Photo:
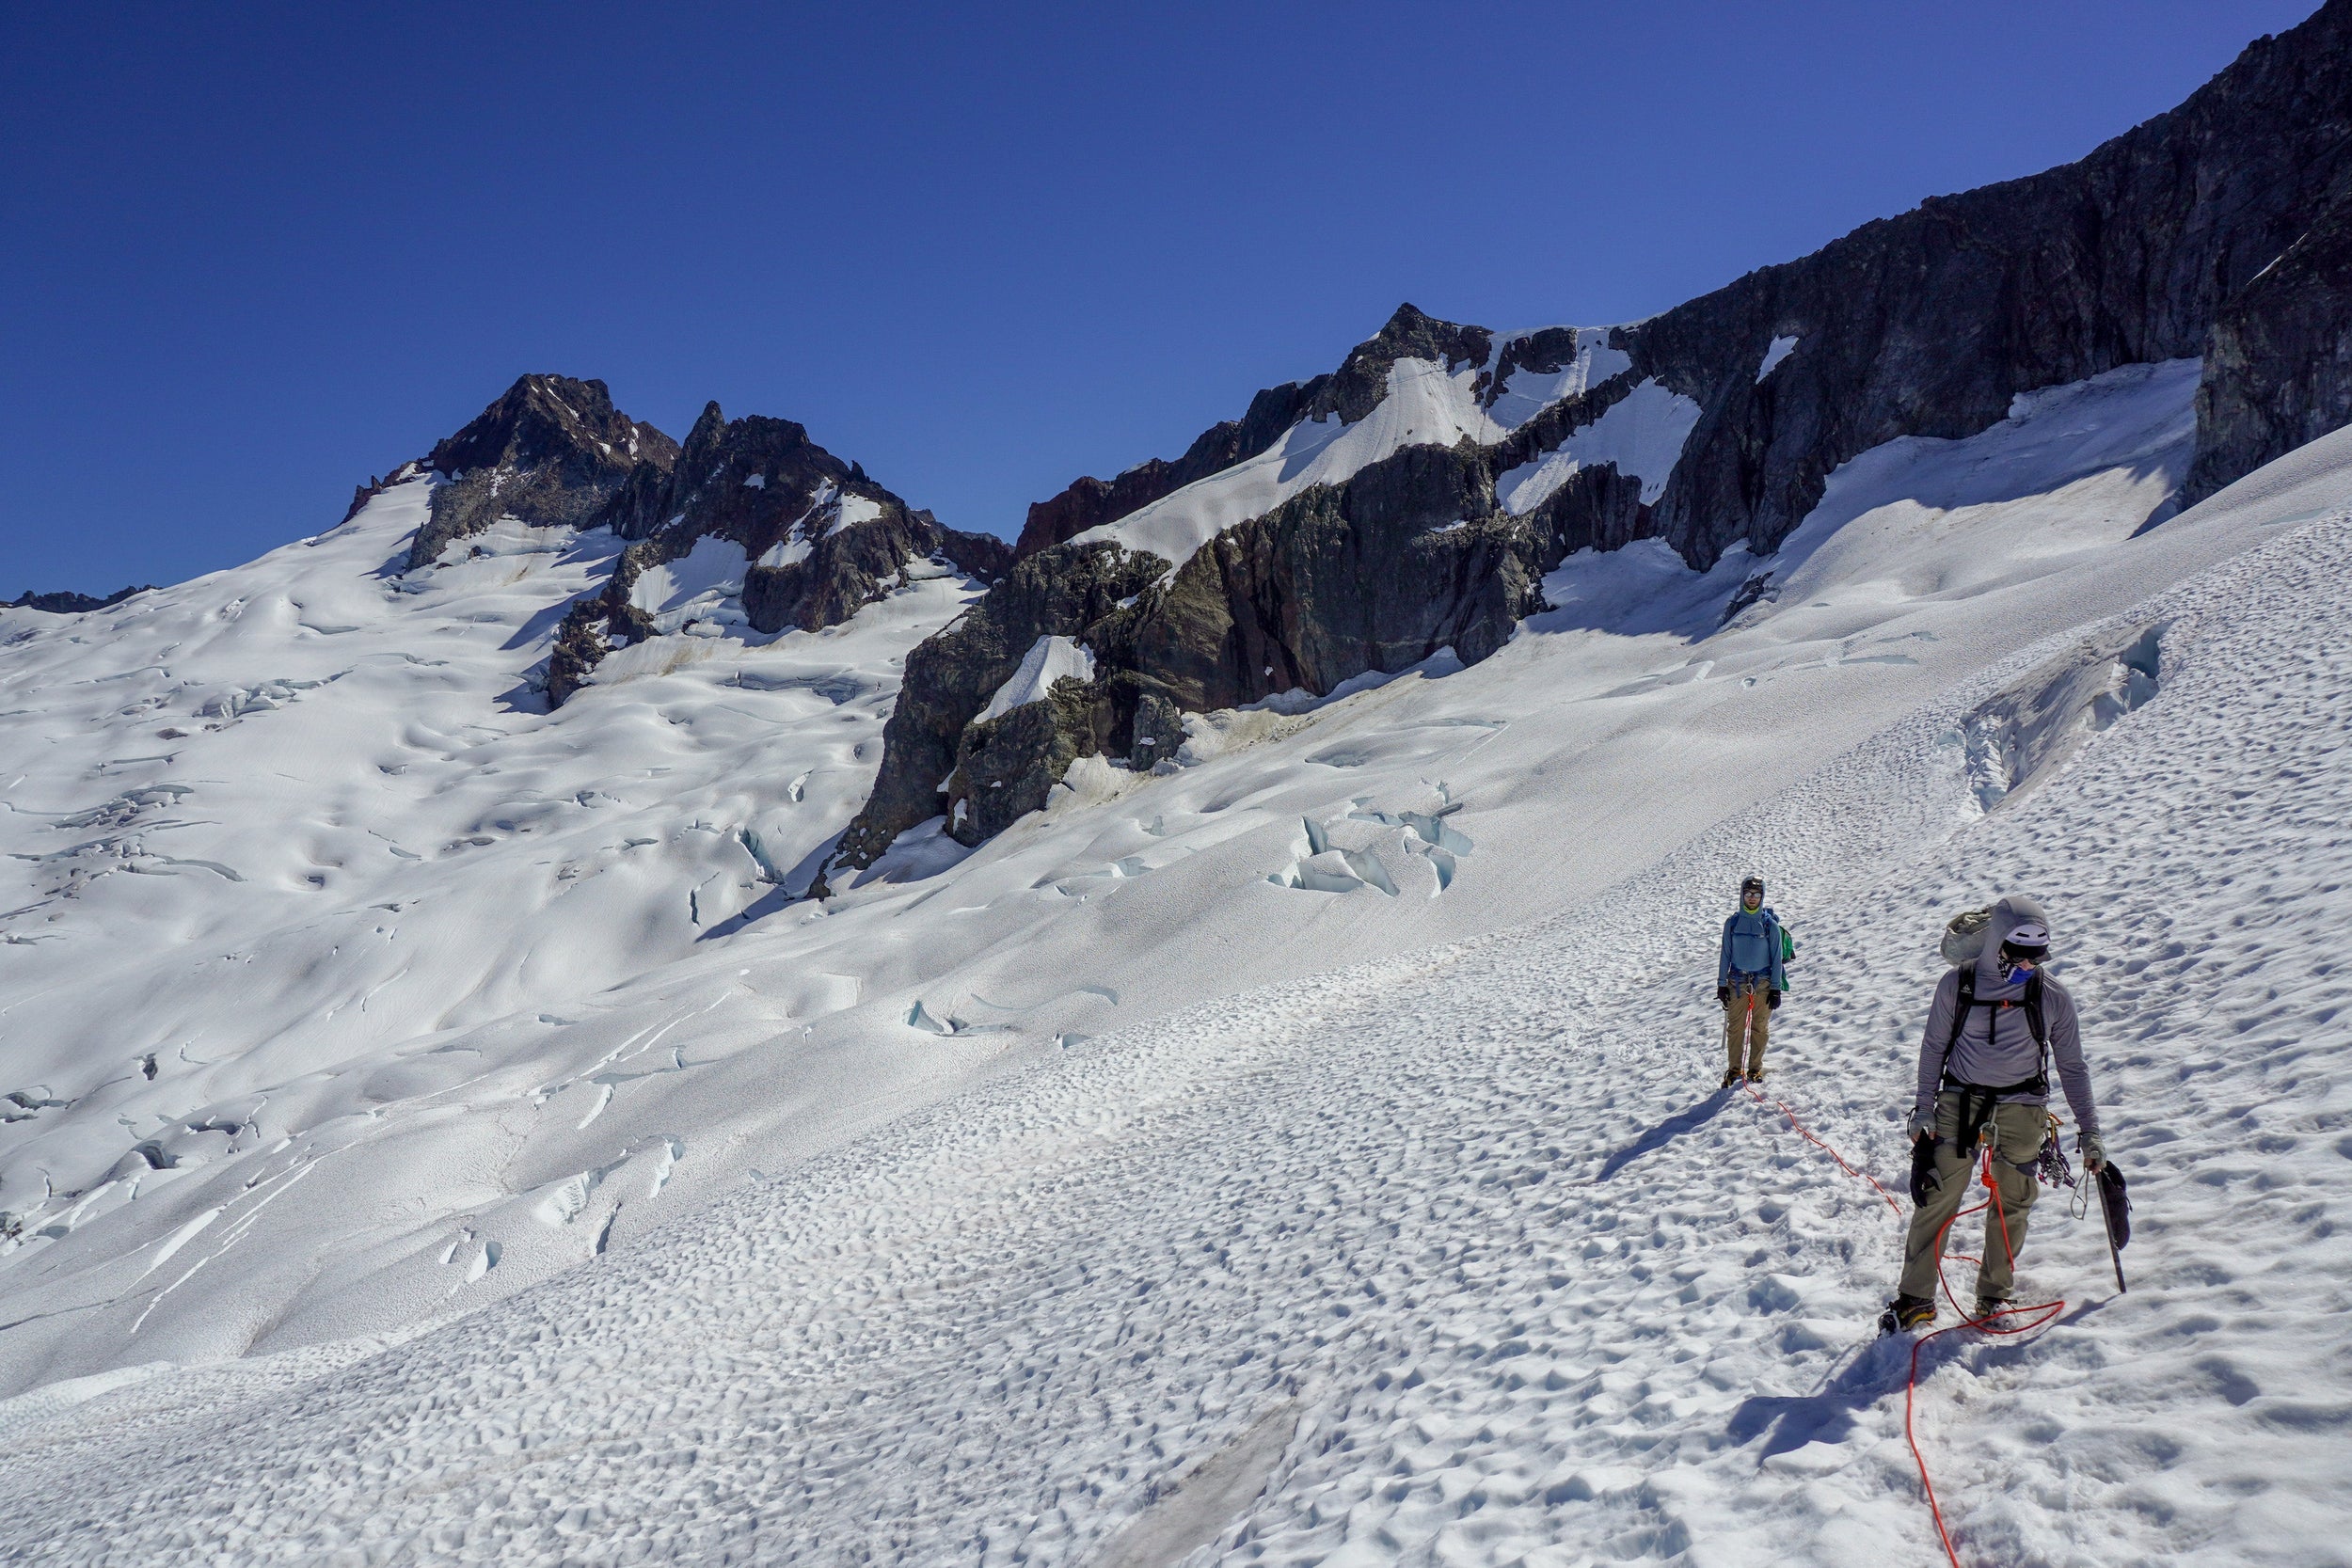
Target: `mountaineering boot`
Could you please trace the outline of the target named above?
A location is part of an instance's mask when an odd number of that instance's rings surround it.
[[[1932,1298],[1899,1293],[1882,1315],[1881,1325],[1883,1332],[1891,1333],[1927,1327],[1936,1322],[1937,1308]]]
[[[2010,1299],[2006,1296],[1980,1294],[1976,1299],[1974,1309],[1974,1320],[1983,1322],[1998,1318],[2010,1310]]]
[[[1765,1080],[1765,1071],[1760,1066],[1750,1069],[1746,1076],[1749,1083],[1753,1085],[1761,1085]]]
[[[1741,1080],[1741,1075],[1737,1068],[1727,1070],[1721,1082],[1721,1087],[1730,1087],[1739,1084]]]

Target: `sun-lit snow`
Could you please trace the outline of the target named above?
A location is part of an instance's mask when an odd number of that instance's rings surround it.
[[[1831,474],[1822,500],[1769,561],[1750,568],[1771,577],[1770,595],[1794,608],[1815,597],[1810,585],[1835,582],[1840,594],[1872,594],[1893,601],[1963,591],[2040,570],[2043,559],[2111,544],[2119,531],[2169,515],[2166,499],[2185,476],[2195,436],[2194,403],[2201,361],[2187,359],[2124,367],[2087,382],[2019,395],[2005,421],[1963,441],[1907,436],[1863,453]],[[1974,551],[1955,552],[1944,546],[1956,536],[1981,541]]]
[[[744,574],[749,563],[740,546],[713,534],[697,539],[688,554],[672,562],[644,568],[632,586],[631,602],[650,613],[659,632],[677,632],[689,620],[718,621],[732,625],[747,625],[739,607]]]
[[[0,1273],[1,1472],[20,1550],[45,1560],[771,1559],[1073,1562],[1937,1561],[1901,1432],[1901,1365],[1870,1338],[1898,1243],[1883,1205],[1750,1102],[1714,1095],[1713,927],[1741,871],[1763,870],[1802,942],[1772,1086],[1887,1179],[1942,914],[2016,885],[2052,903],[2116,1148],[2142,1201],[2135,1291],[2114,1298],[2095,1228],[2042,1212],[2025,1276],[2076,1308],[2025,1349],[1948,1340],[1923,1361],[1921,1434],[1970,1561],[2323,1560],[2352,1513],[2326,1432],[2348,1395],[2326,1338],[2350,1259],[2328,1223],[2351,1005],[2331,924],[2351,798],[2339,626],[2352,595],[2352,435],[2327,438],[2176,518],[2159,506],[2186,455],[2194,375],[2169,365],[2041,393],[1968,442],[1894,443],[1851,462],[1780,555],[1693,575],[1654,549],[1572,558],[1545,585],[1551,604],[1495,657],[1190,722],[1176,768],[1149,776],[1089,758],[1044,811],[974,851],[926,825],[827,902],[790,903],[870,779],[898,660],[973,590],[927,577],[830,634],[658,640],[552,716],[524,681],[600,539],[397,575],[421,492],[396,490],[322,541],[83,618],[0,611],[3,874],[0,1204],[25,1223]]]
[[[1608,345],[1609,327],[1576,328],[1577,352],[1558,372],[1545,372],[1523,368],[1514,370],[1489,408],[1489,416],[1504,430],[1514,429],[1552,402],[1580,394],[1630,368],[1630,355]],[[1510,340],[1506,337],[1497,339],[1496,357]]]
[[[1797,349],[1801,340],[1796,336],[1776,336],[1771,341],[1754,379],[1759,384],[1769,378],[1774,370]]]
[[[1642,480],[1641,499],[1645,505],[1658,500],[1702,411],[1697,404],[1653,378],[1644,380],[1590,423],[1577,429],[1543,456],[1506,471],[1496,479],[1496,494],[1509,513],[1522,515],[1547,499],[1581,467],[1613,464],[1620,473]]]
[[[825,531],[828,537],[848,528],[878,518],[883,514],[881,503],[864,496],[842,494],[832,502],[832,518]]]
[[[1390,367],[1388,393],[1371,414],[1350,425],[1333,416],[1296,424],[1263,454],[1186,486],[1124,517],[1079,534],[1077,541],[1116,540],[1130,549],[1151,552],[1180,565],[1209,539],[1227,529],[1273,510],[1287,499],[1315,484],[1335,483],[1412,444],[1452,446],[1465,437],[1486,445],[1508,432],[1479,404],[1474,391],[1479,367],[1464,364],[1451,373],[1435,361],[1405,358]]]
[[[997,689],[977,717],[983,721],[997,719],[1013,708],[1047,699],[1056,681],[1066,678],[1086,682],[1094,679],[1095,662],[1092,652],[1083,644],[1060,636],[1044,636],[1034,642],[1012,675]]]

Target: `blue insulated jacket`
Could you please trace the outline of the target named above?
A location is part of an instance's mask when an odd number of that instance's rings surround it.
[[[1768,907],[1752,912],[1743,908],[1727,918],[1724,927],[1719,961],[1718,987],[1732,985],[1734,974],[1769,975],[1767,983],[1771,990],[1786,990],[1780,933],[1776,918]]]

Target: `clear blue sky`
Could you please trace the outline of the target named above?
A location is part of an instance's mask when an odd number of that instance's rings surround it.
[[[1184,444],[1263,386],[1330,369],[1399,302],[1496,327],[1641,317],[1937,194],[2060,164],[2185,96],[2260,33],[2293,26],[2316,0],[2010,0],[1502,5],[1283,4],[1179,7],[8,6],[0,33],[0,592],[184,579],[335,523],[356,483],[431,447],[526,371],[604,378],[624,408],[681,436],[704,403],[788,418],[950,526],[1013,532],[1032,499]]]

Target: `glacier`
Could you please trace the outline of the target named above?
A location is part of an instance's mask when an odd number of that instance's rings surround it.
[[[744,636],[726,572],[689,557],[644,594],[686,632],[618,651],[553,713],[531,687],[554,620],[618,547],[597,530],[497,528],[408,568],[431,480],[391,485],[341,527],[241,567],[74,617],[0,610],[0,1489],[20,1522],[10,1549],[45,1561],[298,1560],[1528,1563],[1941,1561],[1901,1438],[1901,1369],[1869,1331],[1899,1243],[1878,1198],[1715,1079],[1712,928],[1740,874],[1761,869],[1804,945],[1775,1038],[1773,1088],[1827,1138],[1887,1178],[1942,914],[2017,886],[2052,905],[2117,1154],[2142,1203],[2134,1291],[2113,1295],[2096,1226],[2044,1213],[2026,1278],[2071,1306],[2033,1345],[1945,1344],[1924,1369],[1921,1437],[1971,1560],[2317,1560],[2352,1513],[2330,1434],[2351,1404],[2328,1336],[2351,1260],[2328,1214],[2344,1155],[2346,975],[2330,959],[2351,802],[2340,624],[2352,556],[2352,433],[2325,437],[2173,515],[2194,441],[2194,363],[2134,367],[2020,399],[2007,421],[1962,441],[1905,437],[1851,460],[1777,553],[1693,573],[1662,549],[1572,555],[1501,652],[1188,721],[1181,757],[1149,773],[1083,758],[1042,810],[974,850],[920,829],[823,901],[800,897],[870,782],[903,658],[983,586],[936,562],[825,632]]]

